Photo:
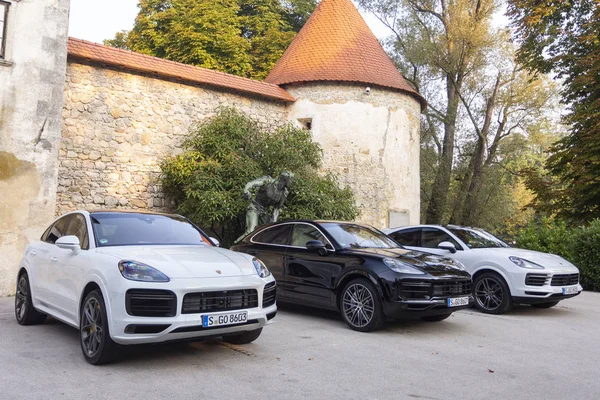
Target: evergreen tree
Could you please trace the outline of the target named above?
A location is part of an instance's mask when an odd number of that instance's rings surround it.
[[[545,203],[556,205],[559,213],[578,222],[585,222],[600,217],[600,2],[588,0],[550,0],[542,2],[538,0],[509,0],[509,14],[516,29],[516,37],[521,46],[519,59],[531,69],[542,72],[553,72],[564,82],[563,101],[570,106],[570,111],[565,120],[571,127],[570,133],[555,145],[547,164],[548,169],[558,181],[552,188],[554,200]],[[538,197],[548,197],[547,185],[538,185]]]

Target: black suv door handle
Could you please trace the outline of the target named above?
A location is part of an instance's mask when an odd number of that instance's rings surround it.
[[[255,256],[259,253],[256,251],[249,251],[248,254],[251,255]]]

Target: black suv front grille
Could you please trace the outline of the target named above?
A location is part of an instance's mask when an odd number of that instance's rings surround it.
[[[558,274],[560,275],[555,275],[552,277],[551,286],[559,286],[574,285],[579,283],[579,274]]]
[[[186,314],[210,312],[228,311],[258,307],[258,292],[254,289],[244,289],[240,290],[236,290],[192,293],[186,294],[183,299],[182,313]]]
[[[445,297],[466,295],[470,295],[472,292],[472,284],[471,280],[463,280],[459,281],[454,281],[446,282],[434,283],[433,288],[433,297]]]
[[[450,297],[470,295],[472,290],[472,280],[434,281],[405,280],[400,282],[398,289],[398,296],[406,300],[413,299],[429,299],[433,297]]]
[[[431,283],[424,281],[408,280],[404,280],[406,281],[401,281],[398,287],[398,293],[399,297],[406,299],[429,299],[431,296]]]
[[[263,297],[262,308],[266,308],[275,304],[276,300],[276,282],[269,282],[265,287],[263,293]]]
[[[177,297],[173,292],[166,290],[144,289],[131,289],[126,292],[126,310],[129,315],[144,317],[172,317],[176,315],[177,305]]]
[[[544,274],[531,274],[531,273],[526,275],[525,284],[529,286],[543,286],[545,285],[548,278],[548,275]]]

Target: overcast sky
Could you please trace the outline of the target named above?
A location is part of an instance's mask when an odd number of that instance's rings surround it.
[[[138,11],[137,6],[139,0],[104,0],[100,1],[84,0],[71,0],[69,36],[94,42],[102,43],[104,39],[112,38],[118,31],[131,29]],[[363,15],[376,36],[380,38],[388,35],[386,28],[373,15],[367,15]]]

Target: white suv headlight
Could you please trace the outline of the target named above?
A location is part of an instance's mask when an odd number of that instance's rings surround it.
[[[124,278],[135,281],[148,282],[169,282],[170,280],[165,274],[158,270],[145,264],[139,262],[126,260],[121,260],[118,265],[120,271]]]
[[[265,278],[271,275],[271,273],[263,262],[256,258],[253,258],[252,262],[258,274],[261,278]]]
[[[517,257],[513,256],[509,257],[510,261],[522,268],[531,269],[544,269],[544,267],[542,266],[527,260]]]

